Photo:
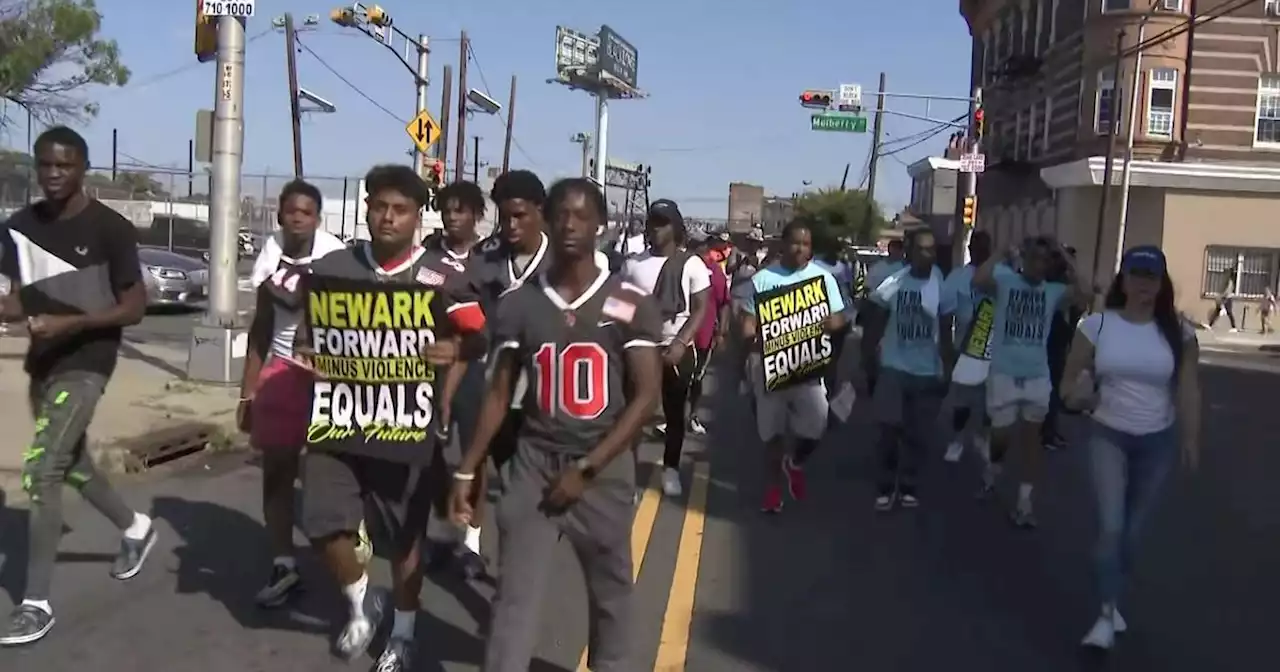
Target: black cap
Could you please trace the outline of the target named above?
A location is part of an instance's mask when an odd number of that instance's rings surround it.
[[[648,220],[659,220],[673,225],[684,226],[684,219],[677,204],[673,201],[669,199],[659,199],[651,203],[648,210]]]

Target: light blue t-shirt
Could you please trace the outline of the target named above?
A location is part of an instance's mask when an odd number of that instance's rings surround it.
[[[837,281],[831,273],[818,264],[811,262],[800,268],[793,270],[784,269],[779,263],[772,264],[752,275],[752,286],[755,293],[764,292],[781,287],[798,283],[822,276],[827,290],[831,313],[841,313],[846,307]],[[752,299],[746,301],[744,307],[749,314],[755,315],[755,303]]]
[[[955,269],[948,275],[944,284],[943,292],[953,300],[955,305],[954,322],[954,342],[957,347],[961,347],[966,336],[973,318],[974,311],[979,303],[988,296],[985,292],[973,286],[972,280],[976,269],[976,265],[970,264]]]
[[[1015,378],[1040,378],[1050,376],[1046,346],[1052,320],[1067,289],[1064,283],[1045,282],[1033,286],[1009,266],[1002,264],[995,266],[994,278],[997,286],[995,319],[991,361],[991,371]]]
[[[880,293],[872,292],[871,300],[887,309],[888,316],[883,337],[880,343],[880,359],[882,366],[916,376],[933,377],[942,376],[942,365],[938,337],[939,316],[953,314],[955,310],[955,297],[947,292],[943,281],[939,276],[938,309],[935,315],[930,315],[923,305],[923,291],[931,278],[919,278],[907,273],[900,278],[895,292],[887,301]]]
[[[866,289],[868,293],[872,292],[878,288],[881,283],[889,277],[906,266],[904,261],[892,261],[887,259],[883,259],[872,265],[868,271],[866,279]]]

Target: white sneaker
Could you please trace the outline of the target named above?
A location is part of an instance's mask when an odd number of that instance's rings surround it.
[[[706,435],[706,429],[702,422],[695,415],[689,419],[689,431],[695,435]]]
[[[1126,632],[1128,628],[1127,622],[1125,620],[1117,609],[1113,608],[1112,617],[1113,630],[1116,634],[1120,634]]]
[[[944,455],[944,459],[946,462],[953,463],[959,462],[964,452],[964,447],[963,443],[957,440],[958,441],[953,441],[948,445]]]
[[[1082,641],[1082,646],[1106,650],[1111,649],[1114,644],[1116,631],[1114,617],[1104,612],[1097,619]]]
[[[668,467],[664,469],[662,484],[664,495],[671,497],[678,497],[682,495],[682,486],[679,471],[673,468]]]

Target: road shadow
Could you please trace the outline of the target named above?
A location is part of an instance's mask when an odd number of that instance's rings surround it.
[[[1271,449],[1280,426],[1271,404],[1280,375],[1206,366],[1202,373],[1204,404],[1203,460],[1199,473],[1172,477],[1147,528],[1122,607],[1131,628],[1108,655],[1077,645],[1097,613],[1091,559],[1096,517],[1089,474],[1086,418],[1065,419],[1068,448],[1048,455],[1036,493],[1041,528],[1030,532],[1013,528],[1006,513],[1016,493],[1006,490],[1000,503],[974,501],[982,465],[973,454],[956,466],[943,462],[941,429],[922,476],[921,509],[878,514],[873,511],[876,430],[864,399],[859,400],[849,424],[832,430],[808,466],[809,498],[772,517],[758,513],[762,447],[746,417],[748,402],[732,393],[733,383],[720,386],[710,427],[711,473],[702,571],[699,588],[688,663],[691,669],[791,670],[852,668],[920,672],[946,668],[1007,670],[1196,672],[1208,669],[1247,669],[1267,655],[1266,614],[1280,588],[1272,569],[1280,560],[1280,512],[1271,483],[1280,471],[1280,452]]]
[[[300,572],[316,589],[305,592],[285,608],[269,610],[259,609],[254,602],[254,593],[265,577],[270,564],[265,530],[260,522],[242,512],[214,503],[162,496],[153,500],[153,515],[168,522],[181,541],[173,552],[178,562],[176,588],[180,594],[204,594],[224,605],[230,615],[243,627],[255,629],[275,629],[327,634],[334,632],[343,611],[337,591],[326,590],[326,572],[313,553],[303,552],[297,554]]]
[[[26,509],[12,506],[5,491],[0,490],[0,589],[7,594],[11,602],[16,603],[22,599],[27,585],[27,564],[30,532],[29,515]],[[115,558],[115,552],[63,552],[57,554],[56,560],[58,564],[69,563],[110,564]],[[73,529],[64,524],[60,533],[64,536]],[[63,497],[71,495],[71,488],[64,488]],[[67,508],[64,502],[64,513]]]
[[[143,352],[134,345],[127,341],[121,341],[119,352],[122,357],[147,364],[167,374],[179,379],[185,379],[187,374],[185,370],[174,364],[162,358],[152,355]]]

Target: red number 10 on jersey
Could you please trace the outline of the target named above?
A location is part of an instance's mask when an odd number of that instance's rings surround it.
[[[561,413],[573,419],[588,420],[598,418],[605,410],[609,404],[608,370],[608,357],[603,347],[596,343],[576,341],[559,350],[554,343],[545,343],[535,353],[535,366],[538,376],[536,392],[538,405],[543,412],[553,417]]]

